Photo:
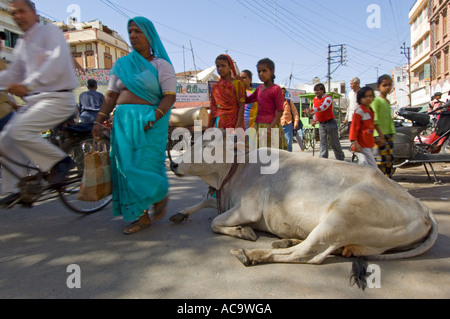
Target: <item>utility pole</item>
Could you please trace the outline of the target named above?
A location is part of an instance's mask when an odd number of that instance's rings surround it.
[[[331,76],[340,66],[344,65],[347,61],[347,52],[346,45],[342,44],[338,45],[329,45],[328,48],[328,92],[332,91],[331,90]],[[332,71],[331,72],[331,67],[334,63],[339,65]]]
[[[377,70],[377,74],[376,81],[378,81],[379,75],[379,67],[382,65],[380,64],[376,67],[374,68]]]
[[[406,46],[405,41],[400,49],[403,51],[399,54],[404,54],[408,61],[408,75],[409,79],[408,83],[409,89],[409,100],[410,102],[409,107],[412,107],[412,95],[411,76],[411,53],[410,55],[411,48]]]
[[[198,83],[197,70],[196,65],[194,52],[191,40],[190,42],[191,50],[193,60],[195,73],[195,77]]]

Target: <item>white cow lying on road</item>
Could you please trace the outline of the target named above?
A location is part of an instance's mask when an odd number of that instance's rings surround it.
[[[272,175],[261,175],[261,164],[239,164],[236,171],[220,191],[225,212],[213,220],[211,228],[214,232],[248,240],[257,240],[254,230],[271,233],[284,240],[275,244],[277,249],[233,250],[232,253],[246,266],[262,263],[302,263],[321,264],[328,255],[339,253],[346,257],[357,256],[366,256],[370,259],[394,259],[411,257],[423,254],[432,247],[438,236],[437,223],[430,209],[412,196],[397,183],[388,179],[378,170],[349,163],[313,158],[302,158],[297,155],[282,151],[274,150],[274,155],[279,155],[279,171]],[[186,152],[172,168],[177,176],[191,175],[198,176],[213,188],[219,189],[227,177],[234,164],[187,164],[191,161],[190,154]],[[173,216],[172,221],[187,219],[187,215]],[[210,142],[203,142],[203,147],[211,148]],[[255,152],[267,152],[266,148]],[[206,206],[213,204],[210,199]],[[229,148],[224,151],[234,151]]]

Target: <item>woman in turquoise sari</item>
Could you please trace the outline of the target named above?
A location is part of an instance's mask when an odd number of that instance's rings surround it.
[[[124,228],[124,234],[134,234],[149,226],[163,217],[167,209],[169,184],[165,166],[167,141],[170,113],[175,100],[176,80],[174,69],[163,45],[151,21],[142,17],[136,17],[128,22],[128,30],[131,44],[134,50],[129,55],[118,60],[111,71],[111,77],[104,103],[99,113],[92,133],[94,137],[99,137],[101,133],[101,124],[115,108],[111,144],[111,170],[113,185],[113,216],[123,216],[124,221],[131,224]],[[149,216],[149,209],[153,204],[153,213]]]

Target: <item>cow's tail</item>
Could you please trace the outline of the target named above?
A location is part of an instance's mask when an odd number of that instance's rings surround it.
[[[419,245],[415,248],[410,250],[397,253],[382,255],[367,256],[363,257],[359,257],[353,262],[352,267],[352,272],[350,280],[351,286],[356,285],[364,291],[367,287],[367,279],[370,274],[367,272],[368,266],[368,260],[391,260],[409,258],[415,257],[425,253],[433,246],[437,239],[438,235],[438,227],[437,222],[434,216],[429,208],[427,208],[429,217],[432,225],[427,237],[424,242]]]
[[[368,264],[367,259],[364,257],[358,257],[353,261],[352,268],[350,283],[351,286],[358,285],[356,286],[364,291],[367,287],[367,279],[369,275],[368,270],[367,272]]]
[[[427,237],[424,242],[419,245],[413,249],[397,253],[377,255],[371,256],[367,256],[367,259],[372,260],[391,260],[409,258],[415,257],[423,254],[429,250],[433,246],[437,239],[439,233],[438,230],[438,225],[436,220],[431,210],[427,207],[428,212],[428,216],[430,220],[432,225]]]

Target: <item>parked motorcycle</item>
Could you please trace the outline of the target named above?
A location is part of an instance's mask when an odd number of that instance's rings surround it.
[[[449,143],[450,131],[450,111],[441,112],[437,126],[436,131],[428,136],[421,136],[421,133],[425,131],[430,122],[430,116],[444,109],[448,110],[450,102],[433,111],[428,113],[419,113],[422,108],[404,108],[399,111],[398,115],[412,122],[408,123],[403,122],[395,128],[397,132],[394,141],[394,156],[395,160],[394,165],[395,168],[404,168],[414,166],[424,165],[427,175],[431,179],[427,166],[428,165],[431,169],[433,173],[435,182],[439,183],[437,176],[432,164],[437,163],[450,163],[450,147]]]

